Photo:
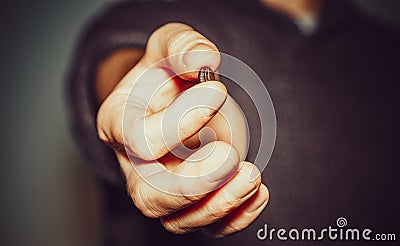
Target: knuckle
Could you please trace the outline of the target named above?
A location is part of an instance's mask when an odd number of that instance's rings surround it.
[[[221,213],[224,214],[228,214],[240,205],[240,199],[238,199],[233,195],[226,189],[223,189],[223,191],[220,197],[220,198],[218,206],[222,209]]]
[[[152,219],[159,218],[160,216],[152,211],[153,210],[150,210],[146,208],[147,209],[142,209],[140,210],[143,215],[147,217]]]
[[[216,210],[216,207],[213,206],[208,203],[204,205],[205,213],[209,219],[211,221],[215,221],[222,217],[223,215],[223,213],[219,211]]]
[[[238,200],[233,199],[230,197],[226,197],[228,196],[221,195],[217,202],[216,201],[217,204],[208,203],[204,204],[205,216],[210,219],[208,220],[214,222],[220,219],[228,214],[238,207],[239,203]]]
[[[195,188],[185,180],[183,179],[177,180],[178,184],[180,197],[182,201],[181,202],[182,205],[189,205],[194,203],[202,199],[203,195],[197,193]]]
[[[147,192],[145,188],[141,188],[143,187],[143,185],[137,184],[135,185],[129,185],[128,188],[128,192],[132,200],[135,205],[143,215],[149,218],[159,218],[160,214],[154,209],[154,206],[151,206],[149,201],[151,200],[147,194]]]
[[[161,224],[163,225],[164,229],[174,234],[184,234],[188,232],[189,231],[180,226],[177,220],[169,220],[161,219]]]
[[[161,220],[161,223],[165,230],[166,230],[172,233],[176,234],[176,226],[172,225],[173,224],[169,221],[163,220]]]

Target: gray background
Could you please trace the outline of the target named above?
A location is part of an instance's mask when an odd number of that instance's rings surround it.
[[[1,134],[1,170],[0,245],[98,245],[100,232],[99,225],[101,203],[96,180],[85,166],[77,148],[69,133],[63,100],[63,81],[74,43],[81,27],[89,17],[105,4],[107,0],[77,1],[54,1],[39,1],[2,3],[0,19],[1,79],[2,85],[0,101],[2,109],[0,124]],[[392,28],[399,29],[400,23],[400,0],[357,0],[377,20]]]

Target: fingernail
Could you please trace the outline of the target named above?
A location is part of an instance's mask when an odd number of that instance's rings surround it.
[[[207,65],[215,69],[219,62],[219,55],[211,46],[201,43],[195,46],[183,55],[182,61],[185,66],[193,67],[194,70],[199,68],[205,65]]]

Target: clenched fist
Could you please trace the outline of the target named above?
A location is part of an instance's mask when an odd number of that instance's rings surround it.
[[[103,103],[98,113],[98,130],[100,138],[114,149],[125,177],[128,191],[134,203],[144,215],[153,218],[160,218],[162,224],[169,231],[179,234],[187,233],[202,228],[208,235],[219,237],[245,229],[262,211],[268,202],[268,190],[261,182],[261,176],[256,166],[244,160],[247,151],[246,126],[242,115],[223,84],[217,81],[198,83],[197,74],[200,68],[206,66],[215,70],[219,67],[220,57],[217,47],[210,41],[187,25],[176,23],[170,23],[156,30],[149,39],[144,55],[117,85]],[[254,179],[254,173],[258,173]]]

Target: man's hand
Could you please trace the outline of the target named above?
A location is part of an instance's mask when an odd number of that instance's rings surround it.
[[[198,148],[186,158],[177,158],[172,153],[174,148],[183,142],[190,142],[201,129],[212,120],[222,106],[228,104],[226,87],[216,80],[197,84],[197,71],[204,66],[209,66],[215,71],[219,65],[220,59],[217,47],[203,36],[187,25],[172,23],[163,26],[154,32],[149,39],[145,54],[139,62],[119,83],[102,105],[98,113],[98,130],[100,138],[114,148],[126,179],[128,191],[134,203],[144,215],[153,218],[160,218],[163,225],[168,231],[179,234],[187,233],[202,228],[208,235],[219,237],[242,230],[255,220],[265,207],[269,196],[267,188],[261,182],[261,176],[255,165],[242,161],[241,146],[235,146],[223,141],[214,141],[206,143]],[[259,174],[256,179],[251,179],[255,171]],[[219,129],[214,129],[218,135]]]

